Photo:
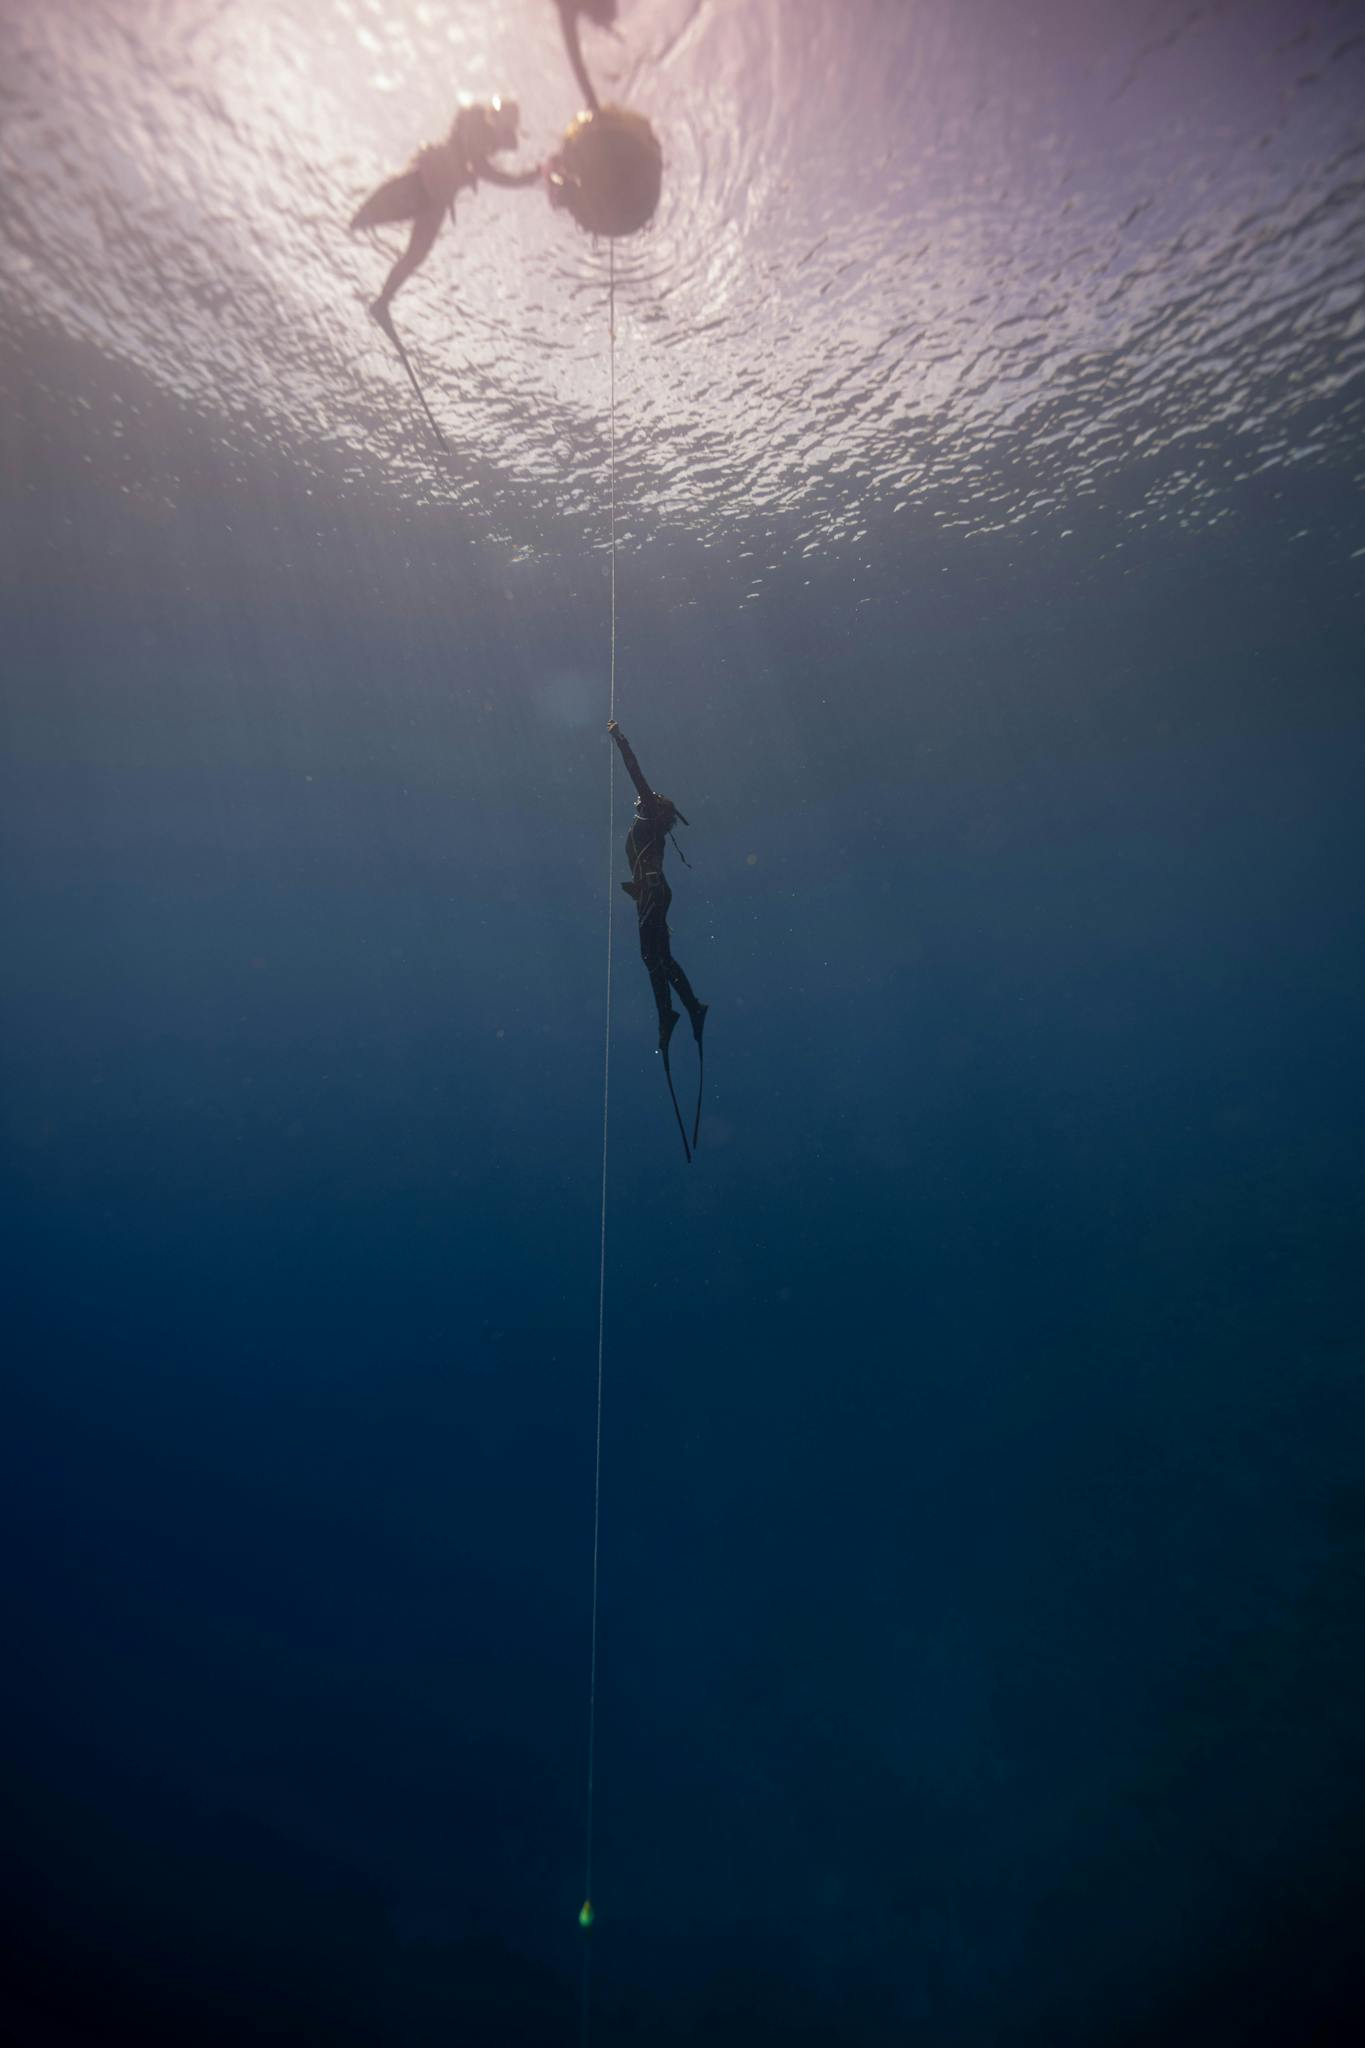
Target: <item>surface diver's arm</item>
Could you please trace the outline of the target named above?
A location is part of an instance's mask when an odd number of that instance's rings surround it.
[[[653,793],[642,772],[633,750],[614,720],[609,723],[608,730],[620,751],[627,770],[640,796],[648,802],[652,799]]]
[[[516,172],[503,171],[488,161],[479,166],[478,175],[479,179],[504,188],[525,188],[542,183],[542,168],[538,165],[526,171]]]

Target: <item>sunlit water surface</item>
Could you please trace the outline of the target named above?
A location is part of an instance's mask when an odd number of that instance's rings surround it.
[[[1208,522],[1226,516],[1238,479],[1275,464],[1350,460],[1361,419],[1349,387],[1365,360],[1365,32],[1347,7],[1134,5],[926,6],[880,0],[625,0],[617,39],[585,27],[585,52],[603,91],[648,113],[667,154],[657,221],[616,248],[618,436],[623,541],[684,531],[753,564],[855,543],[872,517],[916,512],[965,537],[1048,521],[1066,535],[1122,481],[1123,517]],[[230,450],[272,446],[295,470],[392,493],[395,512],[449,504],[477,512],[484,533],[530,550],[601,540],[607,426],[608,254],[532,191],[466,195],[428,264],[399,300],[400,322],[452,452],[434,450],[392,353],[364,311],[400,241],[350,240],[344,223],[365,192],[447,125],[456,94],[514,90],[523,102],[523,161],[547,152],[577,101],[551,6],[526,0],[13,0],[0,16],[3,320],[20,346],[54,327],[92,342],[186,399]],[[142,447],[129,486],[174,506],[179,479]],[[91,428],[137,444],[137,407]]]

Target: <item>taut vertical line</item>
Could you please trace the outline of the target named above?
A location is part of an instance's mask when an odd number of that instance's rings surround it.
[[[579,1919],[585,1934],[582,1992],[582,2042],[586,2048],[590,2038],[591,1978],[592,1877],[598,1641],[607,1215],[610,1060],[613,948],[614,772],[616,748],[608,747],[609,766],[607,832],[605,997],[596,1391],[589,1696],[585,1826],[584,1897]],[[609,719],[615,718],[616,697],[616,505],[614,244],[609,240],[609,398],[610,562]]]

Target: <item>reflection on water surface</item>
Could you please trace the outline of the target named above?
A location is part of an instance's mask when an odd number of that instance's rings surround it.
[[[1344,7],[1080,4],[909,7],[896,0],[624,0],[618,41],[584,29],[600,87],[648,113],[666,150],[665,196],[653,228],[618,247],[620,450],[626,541],[674,528],[767,561],[858,539],[872,515],[916,510],[963,536],[1049,521],[1063,534],[1120,487],[1126,516],[1208,522],[1228,514],[1239,478],[1276,464],[1346,459],[1360,416],[1349,392],[1365,339],[1365,41]],[[601,533],[608,255],[531,192],[468,195],[400,307],[401,323],[455,453],[435,462],[395,360],[363,311],[395,246],[350,242],[343,225],[361,195],[447,125],[456,93],[518,92],[528,159],[547,151],[576,103],[553,8],[539,0],[120,0],[98,7],[30,3],[0,22],[5,178],[0,250],[13,338],[55,322],[181,392],[231,444],[270,442],[296,466],[392,489],[404,506],[454,502],[533,548]]]

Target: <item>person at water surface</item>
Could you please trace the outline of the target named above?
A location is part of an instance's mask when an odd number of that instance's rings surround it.
[[[350,222],[350,232],[405,221],[412,222],[408,245],[394,263],[370,312],[382,326],[389,326],[391,302],[401,287],[424,261],[434,245],[446,213],[453,214],[456,195],[463,189],[475,190],[480,179],[505,187],[526,187],[540,182],[539,167],[523,172],[507,172],[492,164],[492,155],[517,146],[520,114],[516,100],[496,97],[490,101],[460,107],[444,141],[423,145],[407,170],[382,184],[360,207]]]

